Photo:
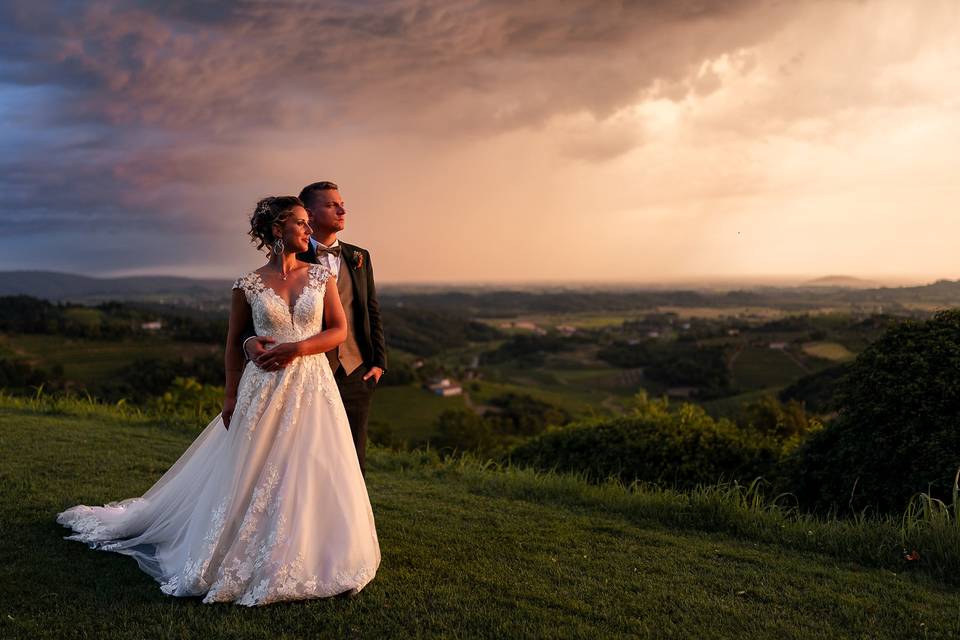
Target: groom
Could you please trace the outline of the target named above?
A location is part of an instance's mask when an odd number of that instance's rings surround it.
[[[357,246],[341,242],[336,235],[344,229],[346,211],[337,185],[323,180],[304,187],[299,196],[309,215],[313,233],[308,250],[296,256],[304,262],[324,264],[336,277],[337,287],[347,320],[348,334],[346,341],[326,354],[330,362],[348,418],[361,470],[365,474],[365,455],[368,419],[373,393],[386,368],[386,349],[369,252]],[[266,352],[265,345],[273,340],[253,335],[243,344],[248,357],[256,362],[258,357]]]

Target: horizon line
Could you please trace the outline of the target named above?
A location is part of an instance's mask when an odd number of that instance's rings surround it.
[[[862,282],[861,288],[871,288],[895,286],[913,286],[931,284],[940,281],[956,281],[960,279],[928,274],[866,275],[833,274],[825,275],[797,274],[727,274],[723,275],[707,275],[669,276],[659,279],[592,278],[588,279],[552,278],[510,279],[479,279],[471,278],[443,280],[397,279],[378,279],[378,285],[393,287],[444,287],[463,286],[478,287],[501,286],[542,286],[561,287],[565,285],[578,287],[587,286],[616,286],[620,287],[637,286],[745,286],[799,286],[831,279],[843,279]],[[0,274],[27,273],[45,273],[75,276],[101,280],[113,280],[133,278],[174,278],[190,280],[215,280],[232,281],[234,276],[189,276],[166,272],[109,272],[105,274],[95,274],[47,269],[0,269]]]

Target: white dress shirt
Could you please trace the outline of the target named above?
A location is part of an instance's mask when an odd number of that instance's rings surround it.
[[[340,245],[339,239],[335,239],[330,246],[324,245],[311,237],[309,241],[317,257],[318,263],[328,267],[334,276],[338,277],[343,258],[342,252],[339,258],[331,254],[319,255],[319,248],[332,248]]]

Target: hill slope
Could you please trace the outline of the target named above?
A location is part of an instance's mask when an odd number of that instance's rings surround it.
[[[231,283],[225,280],[203,279],[169,276],[137,276],[113,278],[101,278],[51,271],[0,271],[0,295],[26,295],[54,301],[87,301],[172,298],[207,298],[228,299]]]
[[[188,444],[191,435],[153,426],[149,420],[97,412],[46,416],[0,398],[0,637],[73,637],[122,638],[466,637],[609,638],[623,637],[740,638],[955,637],[960,631],[956,614],[960,599],[954,590],[931,579],[871,569],[818,554],[670,525],[655,515],[679,507],[667,501],[638,510],[627,493],[592,488],[568,478],[542,483],[526,472],[505,473],[468,466],[421,464],[415,455],[373,450],[368,482],[384,557],[377,579],[357,598],[274,605],[253,609],[168,598],[130,559],[61,540],[66,531],[53,522],[58,510],[81,501],[90,505],[139,494],[151,485]]]

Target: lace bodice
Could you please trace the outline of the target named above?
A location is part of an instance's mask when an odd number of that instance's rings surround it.
[[[233,288],[242,290],[251,308],[255,334],[263,336],[272,336],[279,342],[290,342],[302,340],[320,332],[322,328],[323,304],[326,283],[331,273],[325,266],[317,264],[309,265],[308,280],[301,294],[294,301],[292,308],[271,288],[265,285],[259,273],[253,271],[240,278],[234,283]]]

